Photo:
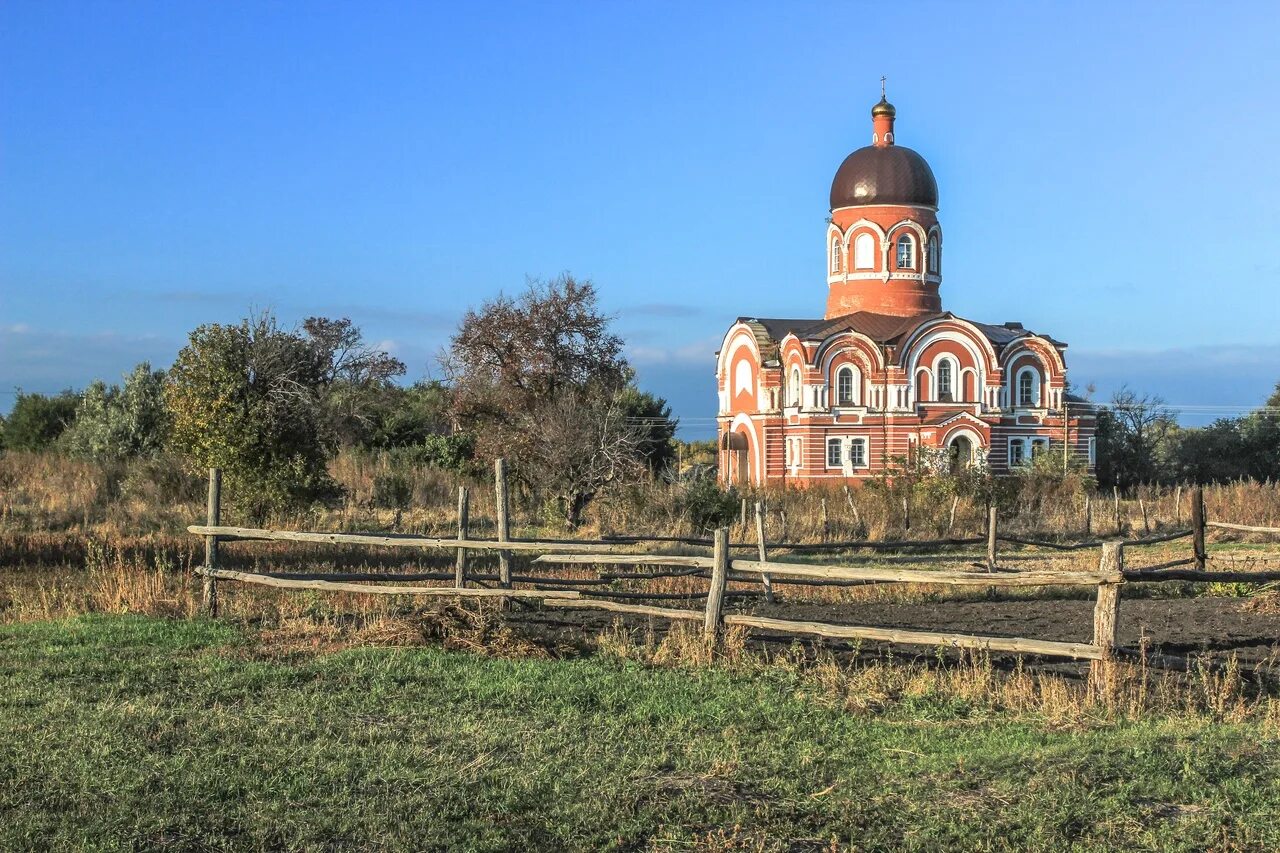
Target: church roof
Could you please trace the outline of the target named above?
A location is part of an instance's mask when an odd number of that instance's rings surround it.
[[[938,206],[938,187],[931,169],[923,157],[912,149],[895,145],[882,146],[868,146],[855,150],[843,161],[834,178],[830,193],[830,208],[877,204]]]
[[[754,326],[758,343],[765,344],[760,340],[762,333],[775,345],[790,333],[804,340],[822,340],[845,331],[855,331],[882,345],[898,345],[921,325],[939,318],[954,318],[975,326],[998,351],[1019,337],[1035,334],[1018,323],[995,325],[966,320],[948,312],[933,312],[904,317],[863,311],[828,319],[737,318],[739,321]],[[1037,335],[1061,349],[1067,345],[1045,335]]]

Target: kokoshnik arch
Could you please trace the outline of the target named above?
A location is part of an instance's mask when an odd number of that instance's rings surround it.
[[[1012,323],[993,325],[963,319],[941,308],[943,234],[938,218],[938,187],[931,168],[919,153],[895,144],[895,108],[883,97],[872,109],[873,143],[850,154],[838,168],[830,192],[830,217],[824,244],[828,291],[825,315],[820,319],[740,318],[730,327],[717,354],[719,474],[723,482],[804,485],[868,478],[923,447],[947,449],[955,465],[985,460],[995,474],[1008,474],[1052,444],[1064,444],[1093,468],[1095,420],[1086,407],[1070,412],[1063,342]]]

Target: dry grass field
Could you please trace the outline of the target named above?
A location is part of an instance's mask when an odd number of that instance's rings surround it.
[[[1267,585],[1169,583],[1131,587],[1121,601],[1119,642],[1153,655],[1118,665],[1104,691],[1091,690],[1079,663],[862,643],[812,642],[736,629],[713,651],[693,632],[657,620],[441,600],[274,590],[224,583],[218,623],[198,615],[202,541],[184,530],[204,515],[204,483],[160,460],[115,469],[51,456],[0,455],[0,672],[6,683],[2,714],[14,724],[0,741],[0,843],[7,847],[280,848],[844,849],[1035,848],[1270,849],[1280,843],[1280,701],[1275,696],[1280,603]],[[928,584],[821,587],[778,585],[778,602],[765,605],[753,584],[730,582],[734,611],[827,622],[1089,641],[1093,592],[1061,588],[1002,592]],[[985,508],[943,495],[913,507],[912,527],[872,491],[769,493],[768,540],[981,536]],[[413,499],[399,510],[375,506],[378,478],[394,473],[386,459],[343,456],[333,468],[350,497],[340,508],[271,521],[287,529],[376,530],[452,535],[457,483],[432,472],[409,472]],[[426,572],[452,569],[453,552],[273,542],[223,544],[223,567],[272,572]],[[582,538],[613,534],[690,535],[673,485],[602,497]],[[1065,541],[1084,538],[1081,496],[1050,494],[1008,508],[1001,530]],[[1152,487],[1122,500],[1120,525],[1131,538],[1186,526],[1189,494]],[[1280,520],[1280,491],[1269,485],[1239,484],[1206,490],[1208,517],[1266,526]],[[536,567],[517,554],[514,573],[587,581],[610,591],[676,596],[706,591],[701,577],[601,580],[596,567]],[[985,557],[979,544],[930,552],[833,551],[777,558],[922,568],[963,567]],[[1280,569],[1280,544],[1261,537],[1213,532],[1211,568]],[[1002,544],[1002,564],[1062,570],[1097,568],[1098,549],[1065,552]],[[523,538],[568,536],[517,500],[512,533]],[[471,484],[473,536],[494,535],[490,485]],[[1189,555],[1187,539],[1126,551],[1134,568]],[[1092,535],[1115,534],[1114,504],[1104,495],[1093,500]],[[1158,654],[1190,656],[1191,666],[1175,672],[1153,665]],[[84,794],[110,779],[118,806]],[[661,599],[662,606],[701,608],[693,597]],[[472,571],[493,572],[494,558],[476,554]],[[751,524],[733,526],[734,540],[753,541]],[[707,553],[689,545],[655,544],[676,553]]]

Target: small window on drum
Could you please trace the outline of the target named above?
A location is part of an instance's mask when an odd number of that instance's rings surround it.
[[[900,269],[914,269],[916,265],[916,248],[914,239],[910,235],[904,234],[897,240],[897,267]]]
[[[934,235],[929,237],[927,252],[928,252],[927,259],[928,272],[934,273],[938,273],[940,266],[938,237]]]
[[[875,269],[875,240],[870,233],[863,232],[856,237],[854,243],[854,265],[856,269],[863,270]]]
[[[838,237],[833,236],[831,241],[830,254],[830,269],[833,274],[841,272],[842,268],[841,245]]]

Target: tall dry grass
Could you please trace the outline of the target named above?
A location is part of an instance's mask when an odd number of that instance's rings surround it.
[[[788,677],[798,684],[799,691],[815,700],[853,712],[878,711],[915,700],[965,704],[986,711],[1036,715],[1053,724],[1085,725],[1159,714],[1261,724],[1264,734],[1280,735],[1280,700],[1252,683],[1233,659],[1224,667],[1195,660],[1186,672],[1172,673],[1151,668],[1145,661],[1111,664],[1102,681],[1025,668],[1020,661],[1011,669],[995,665],[989,653],[965,652],[958,660],[896,655],[891,651],[841,660],[829,650],[794,644],[774,652],[750,650],[742,630],[730,630],[713,651],[697,629],[680,623],[661,635],[616,621],[598,637],[600,653],[614,659],[654,666],[688,667],[723,666],[742,673]]]

